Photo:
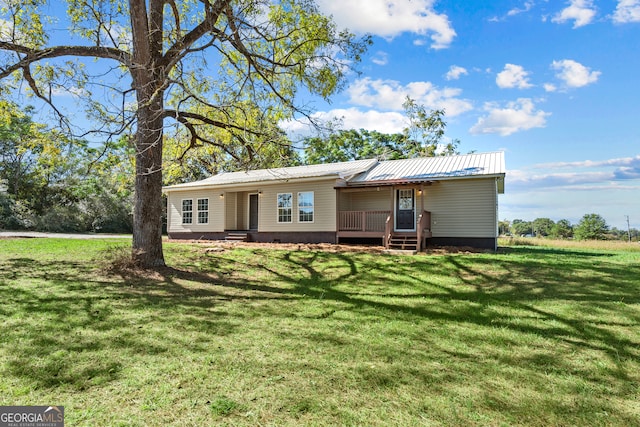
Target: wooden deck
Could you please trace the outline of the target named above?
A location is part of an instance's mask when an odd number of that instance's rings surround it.
[[[417,218],[416,231],[408,232],[393,232],[393,215],[392,211],[338,211],[338,225],[337,238],[378,238],[382,239],[382,244],[387,248],[396,246],[399,238],[403,239],[402,247],[414,246],[416,251],[421,251],[426,245],[426,239],[431,238],[430,224],[431,226],[431,213],[428,211],[422,211]]]
[[[383,238],[385,234],[385,226],[387,219],[391,216],[391,211],[340,211],[338,214],[338,237],[352,237],[373,238],[378,237]]]

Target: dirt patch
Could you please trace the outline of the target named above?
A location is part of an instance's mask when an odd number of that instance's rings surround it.
[[[222,240],[218,241],[190,240],[176,240],[168,240],[172,243],[185,243],[201,245],[205,252],[215,252],[237,248],[268,249],[276,250],[297,251],[320,251],[334,253],[357,253],[382,254],[385,249],[383,246],[375,245],[317,243],[313,244],[289,243],[269,243],[247,242],[231,242]],[[437,247],[429,247],[422,253],[430,255],[471,254],[476,253],[488,253],[492,252],[491,250],[481,249],[470,247],[439,246]]]
[[[459,246],[461,247],[453,246],[435,246],[433,247],[428,247],[425,251],[426,254],[433,255],[439,255],[462,254],[466,254],[489,253],[493,253],[494,251],[490,249],[477,248],[466,246]]]
[[[201,245],[210,251],[215,248],[228,249],[241,248],[264,249],[295,251],[319,251],[336,253],[341,252],[382,253],[385,247],[373,245],[367,245],[319,243],[308,244],[298,243],[278,243],[246,242],[214,241],[192,240],[179,240],[168,240],[172,243],[185,243]]]

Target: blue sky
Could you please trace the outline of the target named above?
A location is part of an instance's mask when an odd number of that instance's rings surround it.
[[[640,0],[495,0],[491,1],[431,0],[316,0],[322,10],[333,17],[339,27],[349,29],[359,35],[372,34],[374,42],[358,68],[362,74],[351,74],[347,87],[328,104],[316,99],[310,101],[320,118],[342,118],[345,128],[372,129],[389,133],[401,131],[406,125],[401,104],[407,95],[428,108],[446,110],[447,136],[459,139],[461,153],[505,150],[507,168],[506,191],[500,198],[500,219],[532,219],[539,218],[568,219],[575,224],[586,213],[599,213],[612,226],[626,228],[626,214],[630,217],[631,227],[640,228]],[[63,24],[53,37],[68,37]],[[288,129],[293,132],[297,125],[289,123]]]
[[[358,34],[372,33],[375,41],[359,68],[363,74],[351,76],[348,87],[328,105],[316,102],[317,115],[324,118],[341,117],[346,128],[363,128],[389,132],[400,131],[404,125],[401,104],[407,94],[429,108],[446,109],[447,137],[461,139],[460,152],[505,150],[507,168],[506,193],[500,197],[500,218],[533,220],[538,217],[565,218],[576,224],[585,213],[599,213],[612,226],[626,228],[626,215],[630,215],[631,227],[640,228],[640,0],[598,1],[582,0],[560,1],[527,0],[477,1],[384,0],[319,0],[322,9],[333,16],[339,26],[348,28]]]

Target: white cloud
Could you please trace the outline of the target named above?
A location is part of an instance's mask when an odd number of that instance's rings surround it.
[[[512,9],[507,12],[507,16],[514,16],[519,14],[528,12],[535,4],[533,1],[525,1],[525,2],[522,8],[514,8]]]
[[[573,19],[574,23],[573,28],[577,28],[591,23],[595,17],[596,13],[596,10],[593,4],[592,0],[570,0],[569,6],[558,13],[552,18],[552,22],[560,23],[564,23]]]
[[[540,110],[536,110],[533,101],[528,98],[521,98],[516,101],[507,103],[506,107],[501,107],[494,103],[486,103],[484,109],[489,113],[487,116],[479,118],[475,125],[469,130],[473,134],[498,134],[502,136],[507,136],[517,132],[540,127],[546,126],[546,117],[552,114]]]
[[[597,161],[588,160],[573,162],[557,162],[538,164],[531,167],[533,168],[538,169],[581,168],[595,168],[611,166],[616,166],[624,168],[627,167],[632,167],[640,171],[640,155],[633,157],[629,157],[609,159]]]
[[[336,109],[324,112],[318,112],[312,115],[313,120],[321,122],[328,122],[339,120],[342,124],[341,128],[348,129],[360,129],[375,130],[380,132],[389,134],[401,132],[408,124],[408,118],[399,112],[381,112],[373,110],[363,111],[356,108],[350,108],[348,109]],[[292,121],[281,123],[280,126],[290,135],[307,136],[313,133],[313,127],[305,120],[300,121]]]
[[[124,49],[131,49],[132,43],[133,43],[132,36],[129,30],[125,27],[117,23],[111,23],[109,28],[102,28],[101,33],[102,43],[107,45],[111,45],[117,48]]]
[[[552,62],[551,68],[557,71],[556,77],[564,82],[565,85],[570,88],[576,88],[588,85],[597,81],[601,73],[600,71],[591,71],[590,68],[583,65],[573,60],[567,59]]]
[[[535,1],[525,1],[521,8],[515,7],[509,10],[505,15],[501,16],[496,15],[489,18],[488,19],[489,22],[502,22],[506,21],[510,17],[515,16],[524,13],[529,12],[535,5]]]
[[[0,40],[5,41],[11,41],[11,37],[13,32],[13,27],[12,23],[6,20],[2,19],[0,19]]]
[[[387,65],[388,61],[388,55],[387,53],[382,51],[378,51],[372,58],[372,62],[379,66]]]
[[[632,195],[640,192],[640,154],[634,157],[616,158],[597,161],[590,160],[536,164],[517,170],[507,170],[507,191],[501,202],[501,218],[523,218],[549,217],[557,219],[566,218],[575,223],[586,213],[595,212],[602,214],[611,225],[624,221],[624,214],[636,212],[640,209],[640,201]]]
[[[17,43],[23,43],[27,41],[26,34],[15,30],[13,22],[4,19],[0,19],[0,41],[12,42]],[[0,6],[3,4],[0,2]]]
[[[464,67],[456,66],[458,65],[454,65],[450,66],[449,70],[445,75],[446,80],[456,80],[460,78],[460,76],[469,74],[468,73],[468,72]]]
[[[560,188],[571,187],[580,185],[607,182],[613,178],[611,172],[600,172],[596,171],[588,172],[572,172],[552,173],[532,174],[527,171],[514,171],[509,171],[509,179],[510,185],[516,188],[541,189],[546,188]]]
[[[545,83],[543,86],[546,92],[554,92],[558,89],[557,88],[554,84],[549,83]]]
[[[391,38],[407,32],[430,37],[432,49],[440,49],[448,47],[456,35],[447,15],[436,12],[434,8],[435,0],[415,0],[411,1],[401,0],[318,0],[318,4],[323,12],[332,16],[339,27],[346,28],[357,33],[367,33],[377,35],[382,37]]]
[[[517,188],[528,189],[561,188],[586,189],[598,188],[602,185],[614,185],[618,188],[628,189],[630,185],[623,185],[619,183],[640,180],[640,155],[634,157],[618,158],[596,161],[558,162],[533,165],[523,170],[515,170],[509,171],[509,183]],[[639,188],[631,186],[630,188]]]
[[[412,82],[406,85],[394,80],[371,79],[367,77],[356,81],[347,89],[352,104],[372,108],[400,111],[404,109],[402,105],[407,96],[429,109],[444,109],[447,117],[455,116],[474,108],[469,100],[458,98],[463,90],[456,88],[439,88],[429,82]]]
[[[619,23],[623,23],[640,22],[640,0],[619,0],[615,11],[612,18],[614,22]]]
[[[528,79],[528,73],[522,66],[513,64],[506,64],[504,70],[496,75],[496,84],[501,88],[515,88],[524,89],[532,87]]]
[[[91,94],[86,90],[78,87],[72,86],[74,87],[65,87],[57,85],[51,89],[51,94],[55,96],[66,97],[84,98],[88,98]]]

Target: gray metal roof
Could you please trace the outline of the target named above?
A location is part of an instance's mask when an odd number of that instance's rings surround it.
[[[332,177],[346,179],[371,169],[378,162],[374,159],[368,159],[366,160],[361,160],[337,163],[299,166],[293,167],[254,170],[235,172],[224,172],[202,180],[188,183],[175,185],[164,187],[164,190],[182,189],[186,189],[194,187],[212,187],[241,184],[247,184],[255,182],[284,181],[294,179]]]
[[[504,152],[499,152],[473,154],[385,161],[380,162],[374,159],[361,160],[338,163],[325,164],[221,173],[200,181],[163,187],[165,191],[195,188],[274,182],[296,179],[332,177],[345,180],[347,185],[352,186],[380,185],[407,182],[419,182],[472,177],[487,177],[494,176],[500,178],[499,192],[503,192],[505,169]]]
[[[415,182],[466,177],[497,176],[504,176],[505,172],[504,152],[491,152],[474,154],[460,155],[385,161],[381,162],[366,172],[355,177],[348,182],[349,185],[362,185],[389,182]]]

